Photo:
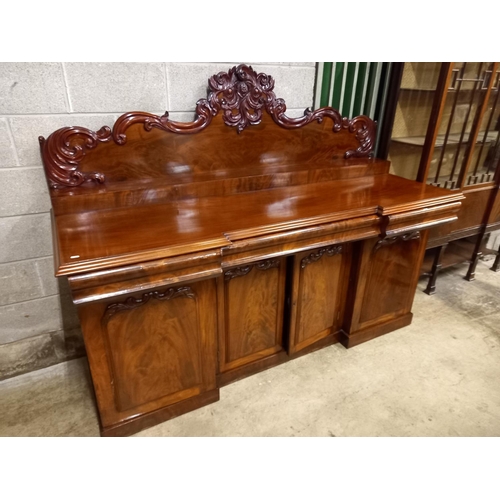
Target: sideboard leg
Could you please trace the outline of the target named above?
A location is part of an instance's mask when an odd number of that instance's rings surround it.
[[[436,293],[436,283],[437,277],[439,272],[442,267],[441,261],[445,251],[447,244],[445,244],[436,248],[436,253],[434,259],[428,284],[424,292],[429,295],[432,295]]]
[[[491,268],[492,271],[496,272],[500,271],[500,245],[493,265]]]
[[[478,239],[472,255],[471,262],[468,270],[464,279],[468,281],[475,281],[475,273],[476,267],[480,257],[483,255],[481,250],[484,237],[484,233],[478,236]]]

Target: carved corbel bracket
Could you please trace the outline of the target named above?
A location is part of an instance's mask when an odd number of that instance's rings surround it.
[[[412,240],[420,239],[420,232],[418,231],[408,233],[391,237],[386,237],[382,239],[378,240],[376,244],[373,249],[373,253],[377,252],[382,247],[391,245],[399,241],[404,241],[404,242]]]

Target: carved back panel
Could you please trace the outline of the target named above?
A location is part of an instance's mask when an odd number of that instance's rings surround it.
[[[42,156],[49,185],[52,189],[100,184],[106,185],[129,181],[164,178],[177,182],[201,181],[233,174],[239,171],[262,173],[293,165],[337,166],[346,159],[370,156],[375,136],[375,123],[365,115],[348,120],[332,108],[322,108],[315,111],[306,110],[303,117],[287,118],[285,102],[274,95],[274,78],[263,73],[257,74],[251,67],[241,65],[209,78],[209,97],[198,101],[195,121],[187,123],[172,122],[166,113],[163,117],[137,111],[121,115],[112,129],[105,127],[96,132],[80,127],[67,127],[56,131],[46,139],[40,138]]]

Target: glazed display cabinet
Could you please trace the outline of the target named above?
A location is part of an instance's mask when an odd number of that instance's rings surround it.
[[[426,292],[430,294],[435,293],[438,270],[444,267],[466,261],[471,262],[465,279],[474,280],[475,268],[484,248],[485,236],[500,227],[499,169],[500,161],[500,105],[499,92],[500,68],[497,62],[412,63],[406,62],[393,64],[393,75],[389,92],[392,102],[388,107],[386,117],[393,125],[381,140],[381,156],[391,160],[391,171],[399,176],[454,190],[461,190],[466,196],[456,222],[445,228],[435,228],[430,230],[427,246],[428,250],[421,272],[430,276]],[[498,255],[492,270],[498,270],[500,264]]]

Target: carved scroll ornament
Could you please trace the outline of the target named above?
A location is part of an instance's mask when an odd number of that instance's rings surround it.
[[[324,255],[331,256],[337,255],[342,253],[342,245],[334,245],[336,246],[331,246],[323,248],[317,251],[312,253],[306,257],[301,260],[301,268],[304,269],[308,265],[321,259]]]
[[[140,297],[129,296],[125,301],[108,305],[105,311],[103,319],[104,321],[108,321],[116,312],[131,310],[144,305],[152,299],[161,300],[168,300],[179,297],[196,298],[195,294],[191,288],[186,286],[187,287],[172,288],[162,291],[153,291],[145,293]]]
[[[264,73],[257,73],[249,66],[243,64],[212,76],[208,81],[210,91],[207,99],[200,99],[197,103],[195,121],[186,123],[171,121],[167,111],[162,117],[144,112],[134,112],[125,114],[118,118],[112,130],[108,127],[103,127],[97,133],[82,127],[68,127],[57,130],[46,139],[39,137],[41,152],[47,177],[51,188],[78,186],[88,181],[104,182],[105,178],[104,174],[97,172],[84,173],[79,170],[80,164],[87,151],[94,148],[101,142],[113,141],[120,146],[126,143],[126,131],[130,126],[138,123],[143,125],[145,130],[149,131],[155,128],[179,134],[191,134],[199,132],[208,126],[217,114],[222,111],[224,124],[236,128],[239,134],[249,125],[258,125],[261,121],[264,108],[277,124],[287,129],[300,128],[314,121],[321,123],[326,116],[333,121],[333,131],[338,132],[345,128],[356,137],[360,147],[345,152],[345,158],[360,157],[369,157],[375,141],[375,123],[368,116],[359,116],[352,119],[343,118],[338,111],[330,107],[321,108],[314,111],[308,108],[302,117],[292,118],[285,115],[286,109],[285,100],[275,97],[273,77]]]
[[[404,234],[391,237],[387,237],[378,241],[374,247],[373,250],[374,253],[384,246],[388,246],[393,244],[399,241],[403,241],[404,242],[412,240],[420,239],[420,231],[415,231],[413,232]]]
[[[239,277],[243,276],[247,274],[255,267],[259,270],[264,271],[272,268],[276,268],[280,266],[280,261],[277,259],[270,259],[265,261],[258,263],[254,265],[249,265],[230,269],[224,272],[224,276],[226,281]]]

